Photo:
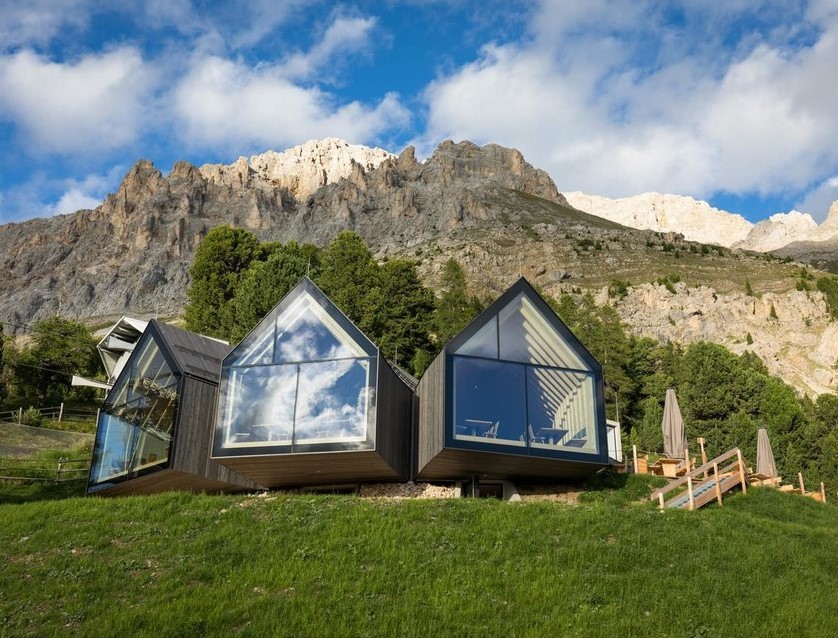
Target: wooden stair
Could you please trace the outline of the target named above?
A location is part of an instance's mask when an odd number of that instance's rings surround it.
[[[695,510],[715,500],[721,505],[723,495],[739,486],[746,494],[747,488],[746,470],[741,452],[737,447],[698,467],[683,476],[672,481],[664,487],[654,491],[650,497],[651,501],[657,500],[661,509],[671,508]],[[672,494],[667,501],[667,494]]]

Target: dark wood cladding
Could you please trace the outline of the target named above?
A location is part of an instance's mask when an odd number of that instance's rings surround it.
[[[218,390],[218,386],[190,376],[184,376],[182,383],[178,406],[178,422],[171,469],[203,477],[211,481],[216,481],[253,490],[258,487],[254,482],[239,475],[214,461],[210,458]]]
[[[409,477],[410,429],[412,418],[413,393],[396,374],[385,359],[379,355],[378,360],[375,433],[376,437],[376,451],[385,462],[395,473],[397,478],[405,480]]]
[[[552,479],[559,480],[585,478],[602,468],[602,463],[588,463],[558,459],[549,459],[508,454],[454,449],[449,448],[441,451],[419,470],[417,480],[461,480],[477,476],[482,479]]]
[[[418,476],[422,477],[423,468],[444,449],[445,417],[445,356],[443,351],[432,363],[422,377],[416,389],[417,412],[416,431],[416,467]]]
[[[259,484],[273,487],[290,486],[311,486],[356,483],[366,481],[394,481],[402,478],[375,450],[273,455],[242,457],[224,457],[221,461],[231,469],[251,478]]]

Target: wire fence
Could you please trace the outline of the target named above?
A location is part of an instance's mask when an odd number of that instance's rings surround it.
[[[90,463],[90,458],[78,459],[60,458],[55,462],[43,459],[26,459],[0,456],[0,480],[9,481],[45,481],[56,482],[77,481],[86,479],[89,471]]]
[[[22,425],[14,423],[0,423],[0,457],[23,458],[29,457],[46,450],[70,450],[92,442],[94,438],[93,434]]]
[[[90,408],[71,408],[62,403],[61,405],[53,407],[38,408],[38,412],[43,420],[53,421],[57,423],[78,423],[91,421],[97,417],[98,411]],[[27,411],[22,408],[0,412],[0,423],[15,423],[23,425],[26,417]]]

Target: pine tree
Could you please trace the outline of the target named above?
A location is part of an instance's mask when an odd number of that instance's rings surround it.
[[[469,299],[467,292],[465,273],[462,267],[455,259],[451,258],[444,264],[441,281],[443,293],[437,301],[435,324],[437,342],[442,346],[464,328],[479,311],[478,304],[475,298]]]
[[[220,226],[211,230],[203,240],[196,251],[190,271],[190,283],[186,293],[188,300],[185,310],[186,329],[210,336],[225,338],[230,338],[230,304],[245,273],[254,261],[264,256],[257,238],[247,230],[225,226]]]

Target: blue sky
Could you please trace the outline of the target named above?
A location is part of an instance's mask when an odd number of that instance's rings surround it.
[[[690,195],[755,221],[796,207],[822,221],[838,193],[838,0],[579,0],[370,0],[355,2],[284,0],[219,3],[208,0],[149,0],[133,3],[99,0],[12,0],[0,3],[0,142],[5,150],[0,161],[0,223],[94,207],[113,190],[136,159],[149,158],[166,173],[176,160],[225,163],[270,149],[282,150],[313,138],[333,136],[398,152],[411,143],[423,157],[447,138],[517,147],[532,164],[548,171],[560,189],[617,197],[653,191]]]

